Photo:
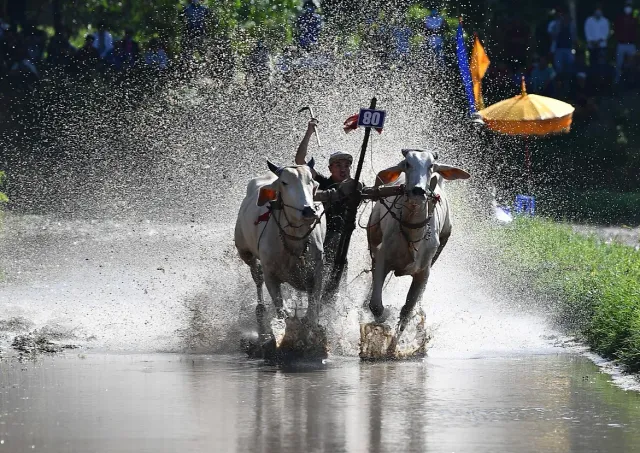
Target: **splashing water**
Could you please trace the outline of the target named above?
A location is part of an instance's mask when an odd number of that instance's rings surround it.
[[[363,132],[344,134],[341,123],[376,95],[379,107],[388,111],[383,135],[374,134],[363,171],[364,183],[371,183],[376,172],[400,160],[400,148],[416,145],[438,150],[442,161],[468,168],[476,179],[474,185],[449,184],[454,200],[454,217],[459,220],[450,242],[431,275],[423,305],[436,336],[431,354],[452,355],[505,354],[546,349],[547,325],[538,315],[524,315],[510,299],[493,291],[496,285],[470,257],[474,255],[473,233],[479,226],[477,188],[484,189],[480,176],[486,172],[481,157],[482,143],[457,107],[457,75],[446,71],[426,72],[419,66],[410,70],[380,72],[379,68],[338,61],[332,71],[305,74],[292,88],[276,83],[259,91],[236,81],[226,87],[202,76],[171,87],[134,108],[105,103],[74,112],[62,107],[51,115],[49,131],[54,140],[41,141],[28,153],[39,165],[26,163],[24,149],[14,148],[13,167],[22,169],[11,188],[14,210],[6,216],[2,231],[0,302],[0,340],[7,342],[18,331],[34,331],[98,349],[136,351],[237,351],[239,336],[254,328],[255,289],[246,266],[237,258],[233,240],[233,224],[249,178],[266,172],[266,157],[280,165],[290,164],[308,118],[296,113],[300,107],[311,105],[319,119],[323,149],[311,142],[309,153],[323,169],[332,150],[341,149],[357,155]],[[324,310],[334,353],[352,355],[357,354],[359,318],[371,275],[360,273],[370,267],[364,231],[356,229],[350,250],[348,286],[337,305]],[[411,280],[392,277],[384,293],[385,302],[400,308]],[[366,224],[367,206],[361,219]],[[88,111],[94,119],[86,122]]]

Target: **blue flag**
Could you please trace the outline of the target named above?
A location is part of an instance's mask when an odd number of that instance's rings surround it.
[[[464,39],[462,24],[460,23],[457,30],[456,41],[457,57],[461,76],[470,108],[470,115],[476,113],[475,100],[473,92],[473,87],[468,55]]]

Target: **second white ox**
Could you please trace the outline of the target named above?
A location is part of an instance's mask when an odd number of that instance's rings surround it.
[[[405,195],[383,199],[377,202],[370,216],[367,231],[369,246],[373,264],[373,280],[369,308],[378,321],[385,320],[388,312],[384,309],[382,298],[383,283],[388,273],[394,271],[396,276],[411,275],[413,279],[404,305],[401,311],[397,335],[402,333],[416,304],[422,297],[429,277],[431,266],[435,262],[450,236],[452,227],[449,203],[443,188],[443,180],[466,179],[470,177],[467,172],[456,167],[436,163],[437,154],[421,150],[401,150],[404,158],[399,164],[378,173],[377,184],[405,184]]]
[[[260,333],[267,333],[270,328],[265,318],[266,309],[264,305],[262,286],[264,282],[275,305],[278,318],[286,317],[281,288],[281,283],[288,283],[296,289],[309,293],[309,306],[306,317],[311,321],[315,321],[322,287],[323,255],[323,245],[326,229],[322,205],[314,203],[313,197],[318,185],[314,180],[310,170],[314,164],[313,159],[306,165],[278,167],[267,161],[270,174],[249,181],[246,195],[241,205],[235,229],[235,244],[241,258],[250,268],[252,276],[257,288],[258,302],[256,313]],[[270,211],[263,206],[270,202]]]

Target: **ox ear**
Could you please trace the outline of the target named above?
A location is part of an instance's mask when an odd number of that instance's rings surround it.
[[[432,155],[434,160],[438,160],[438,153],[434,151],[433,153],[432,151]]]
[[[267,161],[267,165],[270,171],[274,173],[275,175],[279,177],[282,172],[283,168],[277,166],[268,160]]]
[[[311,169],[313,169],[315,165],[315,161],[313,157],[312,157],[306,165]]]
[[[443,176],[447,180],[466,179],[470,178],[470,174],[464,170],[456,167],[444,164],[434,164],[433,171],[437,172]]]
[[[383,170],[378,173],[376,177],[376,181],[375,185],[377,186],[381,184],[384,185],[390,184],[396,181],[400,176],[403,171],[403,169],[397,166]]]
[[[273,185],[268,185],[260,188],[257,203],[258,206],[262,206],[271,201],[275,201],[277,198],[277,192]]]

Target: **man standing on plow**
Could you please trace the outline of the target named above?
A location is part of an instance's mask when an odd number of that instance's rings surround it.
[[[347,209],[349,202],[359,203],[359,192],[355,180],[351,178],[351,167],[353,160],[353,156],[345,152],[337,151],[332,153],[329,158],[329,167],[330,176],[328,177],[311,169],[315,181],[319,183],[318,189],[327,192],[324,203],[327,229],[324,245],[325,261],[325,269],[330,271],[335,259],[340,240],[345,227]],[[296,165],[305,165],[309,140],[316,131],[318,121],[313,117],[309,122],[306,133],[297,150],[295,160]],[[335,294],[339,282],[326,281],[325,294],[332,298]],[[358,197],[357,201],[352,197]],[[329,272],[325,272],[326,277]]]

